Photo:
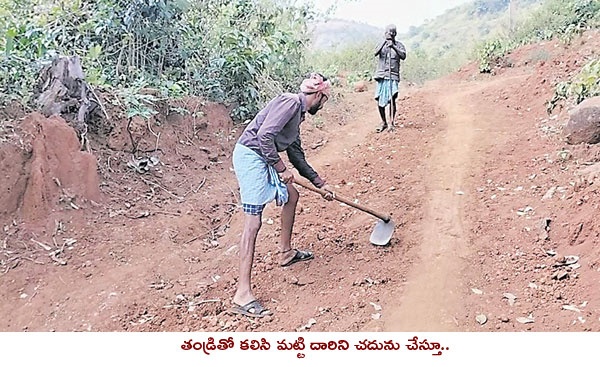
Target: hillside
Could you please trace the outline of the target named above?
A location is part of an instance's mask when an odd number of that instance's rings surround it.
[[[433,55],[442,55],[458,47],[463,52],[470,52],[475,44],[488,36],[508,31],[511,24],[514,26],[519,20],[523,19],[543,1],[541,0],[513,0],[509,11],[509,0],[475,0],[451,9],[436,18],[426,20],[422,25],[410,27],[409,31],[398,36],[411,50],[422,49]],[[318,50],[333,48],[339,49],[367,42],[375,42],[382,37],[383,30],[364,23],[340,19],[332,19],[324,22],[319,22],[311,24],[311,49]]]
[[[434,19],[427,20],[420,26],[411,28],[405,34],[399,34],[397,38],[406,45],[409,56],[403,64],[403,77],[408,82],[420,84],[427,80],[433,80],[456,70],[462,65],[476,58],[476,49],[488,39],[509,33],[509,28],[517,33],[535,9],[539,8],[543,0],[511,0],[509,9],[509,0],[475,0],[449,10]],[[330,22],[320,23],[313,25],[312,32],[313,43],[310,48],[313,57],[311,61],[313,67],[326,72],[342,72],[349,75],[353,75],[353,79],[360,79],[370,75],[374,66],[372,55],[372,47],[382,36],[383,30],[359,23],[338,20]]]
[[[313,50],[339,50],[349,46],[360,44],[367,42],[375,42],[383,35],[383,30],[364,23],[357,22],[340,19],[331,19],[326,21],[311,24],[311,41],[310,48]]]
[[[420,26],[411,28],[408,33],[399,36],[411,50],[421,49],[434,56],[442,56],[452,52],[463,54],[470,54],[474,46],[483,39],[498,33],[508,33],[511,25],[515,24],[520,20],[525,18],[534,8],[540,4],[541,0],[528,0],[512,1],[512,7],[509,13],[508,0],[476,0],[454,8],[435,18],[427,21]]]

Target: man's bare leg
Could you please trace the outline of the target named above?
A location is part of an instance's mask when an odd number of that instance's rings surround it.
[[[393,95],[390,108],[392,109],[392,121],[390,122],[391,128],[390,126],[390,130],[394,130],[395,127],[399,125],[396,124],[396,98],[399,96],[396,94]]]
[[[291,240],[297,204],[299,198],[299,194],[296,188],[291,184],[287,184],[288,196],[288,202],[283,207],[281,217],[281,229],[280,250],[282,254],[282,264],[293,258],[295,254],[291,246]]]
[[[381,119],[381,124],[376,130],[377,133],[384,131],[388,126],[387,122],[386,117],[385,107],[382,107],[378,105],[378,109]]]
[[[251,287],[251,272],[257,236],[262,224],[262,215],[255,215],[245,214],[245,221],[239,251],[240,258],[239,275],[237,290],[233,298],[233,302],[239,305],[245,305],[255,299]]]

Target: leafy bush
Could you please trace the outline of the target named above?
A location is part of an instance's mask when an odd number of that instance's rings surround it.
[[[565,42],[569,42],[572,37],[588,27],[597,27],[600,23],[594,19],[600,12],[600,3],[596,0],[548,0],[536,12],[517,28],[514,37],[518,43],[523,44],[545,40],[555,37],[561,37]]]
[[[600,26],[600,1],[596,0],[546,0],[540,8],[535,11],[523,22],[517,25],[515,32],[508,37],[504,36],[496,36],[477,48],[477,53],[481,72],[489,72],[492,65],[498,57],[501,57],[515,48],[525,44],[551,39],[557,37],[567,43],[584,30],[590,28],[594,28]]]
[[[572,80],[560,83],[556,86],[553,98],[548,103],[547,108],[549,114],[558,106],[560,101],[571,101],[575,104],[578,104],[589,97],[600,96],[600,59],[595,59],[586,64],[582,69],[579,74],[575,76]]]
[[[278,91],[296,88],[299,76],[306,71],[303,57],[306,41],[306,24],[312,13],[308,6],[291,6],[275,0],[0,0],[0,102],[14,99],[29,100],[40,65],[59,54],[75,54],[81,56],[89,84],[125,89],[142,81],[169,96],[190,93],[203,95],[214,100],[232,104],[234,118],[242,120],[255,113],[264,101]],[[276,90],[263,91],[259,88],[265,85],[277,85]]]
[[[341,74],[345,75],[349,83],[361,80],[370,80],[374,72],[375,64],[376,60],[374,55],[375,45],[369,42],[364,42],[359,44],[354,45],[338,50],[320,50],[312,51],[307,61],[313,70],[322,70],[324,74],[333,77],[335,82],[335,77]]]
[[[500,59],[504,57],[509,51],[513,49],[513,44],[510,40],[506,39],[497,38],[486,42],[476,50],[477,54],[477,59],[479,63],[479,69],[481,73],[490,73],[494,65],[498,63]]]
[[[357,81],[371,81],[377,64],[377,58],[373,55],[376,45],[372,43],[363,43],[338,50],[327,51],[321,50],[315,51],[308,57],[309,63],[315,70],[323,70],[326,74],[331,76],[342,75],[346,77],[347,83],[351,84]],[[440,77],[457,69],[467,60],[467,56],[463,54],[461,50],[447,51],[442,55],[438,54],[433,55],[421,48],[407,49],[407,59],[401,62],[401,71],[403,80],[417,84]],[[334,77],[334,84],[337,79]]]

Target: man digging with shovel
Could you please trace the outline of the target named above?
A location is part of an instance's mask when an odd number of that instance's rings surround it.
[[[379,44],[374,53],[378,58],[378,63],[374,78],[377,83],[375,95],[375,99],[378,103],[378,108],[382,123],[376,130],[378,133],[388,129],[388,122],[386,116],[385,107],[390,103],[390,120],[391,128],[395,128],[396,106],[396,102],[400,78],[400,61],[406,59],[406,50],[404,45],[400,42],[395,40],[396,34],[396,25],[387,25],[385,32],[385,40]]]
[[[303,81],[298,94],[285,93],[271,100],[257,115],[244,130],[233,151],[233,165],[240,188],[241,201],[245,215],[244,227],[239,250],[240,256],[239,278],[231,312],[252,317],[263,317],[270,312],[254,297],[251,286],[251,272],[257,236],[262,224],[262,213],[266,204],[275,200],[278,206],[283,205],[281,217],[281,266],[289,266],[297,262],[309,260],[315,256],[310,252],[291,248],[291,239],[299,193],[293,185],[294,175],[279,156],[278,152],[286,151],[290,162],[302,176],[311,181],[314,186],[323,190],[323,197],[328,200],[334,200],[334,192],[306,161],[300,138],[300,124],[304,121],[305,113],[316,114],[323,106],[330,96],[331,86],[329,81],[320,74],[314,73]]]

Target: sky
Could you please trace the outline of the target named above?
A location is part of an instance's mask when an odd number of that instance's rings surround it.
[[[432,19],[442,14],[447,10],[462,4],[472,1],[473,0],[304,0],[305,2],[314,4],[316,9],[322,11],[327,9],[337,2],[337,7],[335,12],[330,16],[333,18],[340,18],[369,24],[379,28],[383,28],[389,24],[395,24],[399,33],[406,32],[410,26],[419,26],[427,19]]]

